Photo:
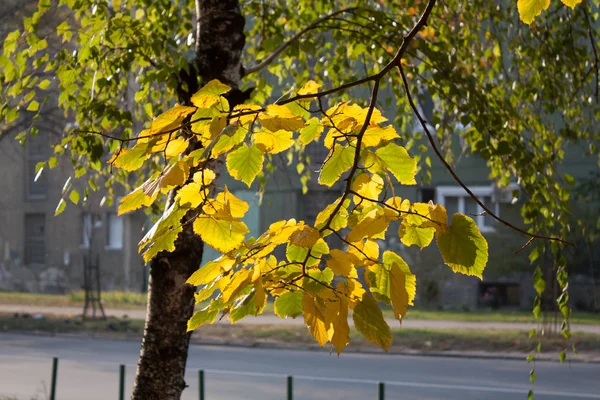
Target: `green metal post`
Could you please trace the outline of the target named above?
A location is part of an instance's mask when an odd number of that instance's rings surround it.
[[[378,399],[381,400],[385,400],[385,384],[382,382],[380,382],[378,386],[379,386],[379,395]]]
[[[205,395],[204,376],[204,372],[203,370],[199,370],[199,376],[198,374],[199,384],[199,400],[205,400]]]
[[[50,400],[56,400],[56,386],[57,376],[58,362],[58,358],[54,356],[53,361],[52,374],[50,390]]]
[[[119,400],[125,400],[125,365],[121,364],[120,367],[120,371],[119,390]]]
[[[288,376],[287,379],[287,400],[293,400],[293,380],[292,376]]]

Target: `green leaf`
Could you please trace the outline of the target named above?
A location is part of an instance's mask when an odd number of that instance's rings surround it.
[[[295,318],[303,313],[302,305],[302,301],[303,293],[300,291],[296,291],[294,292],[288,292],[283,294],[275,299],[274,306],[274,310],[275,314],[281,318],[291,317]]]
[[[300,130],[300,136],[299,138],[303,145],[307,145],[320,136],[324,129],[318,118],[314,117],[307,121],[306,126]]]
[[[333,153],[330,152],[325,163],[322,167],[319,177],[319,183],[331,187],[341,176],[345,172],[351,168],[353,164],[355,152],[355,148],[349,146],[345,147],[340,145],[336,145],[333,150]]]
[[[400,184],[411,185],[416,184],[415,176],[417,171],[416,161],[410,156],[405,148],[389,142],[386,146],[378,148],[375,152],[376,156],[383,162],[383,166],[390,172],[391,172]]]
[[[54,216],[56,216],[62,213],[64,210],[66,206],[66,204],[65,200],[61,198],[55,210]]]
[[[228,318],[230,322],[234,323],[249,315],[257,315],[263,312],[265,307],[265,303],[261,305],[256,305],[256,291],[252,291],[252,292],[237,300],[236,305],[231,311]]]
[[[423,228],[408,224],[402,223],[398,233],[401,239],[401,242],[406,246],[417,245],[421,249],[428,246],[433,239],[435,232],[435,227],[423,227]]]
[[[69,199],[76,205],[78,204],[80,199],[80,195],[78,191],[76,190],[72,190],[69,195]]]
[[[43,79],[38,85],[39,88],[43,90],[46,90],[50,85],[51,84],[50,80],[46,79]]]
[[[150,142],[142,142],[137,144],[131,149],[124,149],[115,153],[109,162],[114,164],[113,165],[126,171],[134,171],[140,169],[143,165],[148,155]]]
[[[242,146],[227,155],[226,164],[229,172],[232,177],[245,183],[249,188],[257,175],[262,169],[264,161],[264,154],[260,149],[253,145],[249,147],[244,144]]]
[[[193,316],[188,320],[187,327],[188,332],[192,331],[198,328],[207,323],[211,323],[212,324],[215,320],[219,312],[219,308],[212,308],[210,305],[205,308],[199,311],[195,312]]]
[[[28,111],[35,112],[39,110],[39,102],[35,100],[34,100],[30,102],[26,110]]]
[[[444,229],[440,228],[437,234],[436,241],[445,263],[451,267],[454,272],[458,272],[463,274],[482,278],[482,274],[488,259],[488,245],[486,240],[479,230],[475,222],[468,216],[461,214],[454,214],[452,218],[452,224]]]
[[[387,352],[392,342],[392,337],[390,328],[383,317],[382,312],[374,298],[364,292],[362,299],[356,305],[353,311],[353,319],[356,329],[369,341],[379,346]]]
[[[58,164],[58,158],[53,156],[48,159],[48,165],[50,169],[54,169]]]
[[[559,354],[559,359],[561,363],[565,361],[566,359],[566,353],[565,351],[561,351]]]

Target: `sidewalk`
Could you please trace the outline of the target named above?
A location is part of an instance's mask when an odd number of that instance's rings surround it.
[[[481,322],[448,320],[426,320],[410,319],[410,310],[405,320],[401,326],[403,327],[415,329],[477,329],[500,330],[515,330],[528,331],[539,326],[533,323]],[[23,305],[16,305],[0,304],[0,313],[25,313],[33,315],[37,314],[48,315],[66,315],[70,314],[74,316],[82,314],[82,307],[46,307]],[[302,318],[290,319],[281,319],[276,316],[271,314],[254,317],[250,316],[241,320],[236,324],[257,325],[278,325],[282,324],[291,325],[299,325],[303,324]],[[121,318],[125,316],[132,319],[145,319],[146,309],[123,309],[105,308],[106,315]],[[573,324],[571,327],[572,332],[582,332],[600,334],[600,325],[589,324]],[[390,326],[395,327],[400,326],[398,321],[388,318],[387,321]],[[228,323],[225,319],[221,324]]]

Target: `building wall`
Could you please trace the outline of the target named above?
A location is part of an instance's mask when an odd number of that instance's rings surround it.
[[[111,215],[116,215],[116,206],[100,207],[101,193],[93,193],[86,205],[74,205],[69,200],[65,212],[55,217],[54,213],[66,180],[74,173],[69,161],[62,160],[55,169],[43,171],[36,184],[32,182],[35,173],[29,172],[31,156],[30,147],[40,141],[49,153],[49,141],[32,139],[24,148],[11,137],[4,137],[0,144],[0,187],[5,189],[0,191],[0,290],[11,290],[56,293],[80,289],[83,284],[83,256],[89,254],[89,249],[84,246],[84,215],[97,215],[99,222],[94,230],[95,238],[92,245],[92,253],[99,256],[102,288],[109,290],[119,289],[142,290],[145,274],[140,257],[137,253],[137,244],[142,234],[142,227],[145,221],[143,214],[133,214],[120,217],[122,225],[122,235],[118,235],[118,230],[113,228],[113,240],[117,248],[109,248],[107,227]],[[74,187],[78,188],[82,198],[85,175],[81,181],[71,180]]]

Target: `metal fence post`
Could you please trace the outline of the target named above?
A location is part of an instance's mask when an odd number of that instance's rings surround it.
[[[378,399],[381,400],[385,400],[385,386],[384,382],[380,382],[378,386],[379,388],[379,395]]]
[[[199,380],[199,400],[205,400],[205,395],[204,376],[204,372],[203,370],[199,370],[198,378]]]
[[[287,379],[287,400],[293,400],[293,380],[292,376],[288,376]]]
[[[120,376],[119,381],[119,400],[125,400],[125,365],[121,363],[120,367],[120,371],[119,376]]]
[[[57,376],[58,362],[58,358],[54,356],[53,360],[52,373],[50,391],[50,400],[55,400],[56,398],[56,386]]]

